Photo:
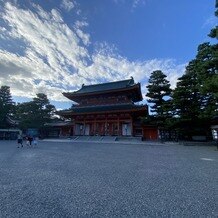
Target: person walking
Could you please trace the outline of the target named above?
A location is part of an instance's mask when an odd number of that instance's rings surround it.
[[[19,133],[17,137],[18,149],[20,144],[21,147],[23,147],[23,142],[22,135]]]
[[[38,144],[38,137],[34,137],[33,140],[33,145],[35,148]]]
[[[26,141],[26,146],[30,147],[28,146],[30,146],[29,136],[27,136],[25,137]]]
[[[28,138],[30,147],[32,146],[33,138],[30,134]]]

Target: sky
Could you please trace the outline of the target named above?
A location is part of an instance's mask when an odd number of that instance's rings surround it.
[[[207,35],[212,27],[216,26],[217,21],[214,15],[215,7],[215,0],[126,0],[22,0],[0,0],[0,86],[5,85],[10,86],[12,96],[15,102],[29,101],[39,93],[46,93],[51,103],[55,105],[57,109],[67,109],[73,104],[61,94],[64,92],[77,91],[83,84],[87,85],[128,79],[132,76],[136,82],[140,82],[144,99],[143,103],[147,103],[145,96],[149,77],[154,70],[162,70],[167,76],[173,89],[176,85],[177,79],[185,73],[185,67],[189,61],[195,58],[198,45],[211,40]]]

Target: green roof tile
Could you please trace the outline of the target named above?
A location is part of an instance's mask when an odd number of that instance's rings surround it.
[[[104,83],[100,84],[90,85],[83,85],[81,89],[77,91],[73,92],[76,93],[88,93],[93,92],[106,91],[115,89],[119,89],[129,87],[135,84],[133,78],[131,78],[131,79],[119,81],[113,82]]]

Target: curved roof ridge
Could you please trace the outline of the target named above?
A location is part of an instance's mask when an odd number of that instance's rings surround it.
[[[92,92],[104,91],[108,90],[124,88],[134,85],[135,85],[134,79],[131,76],[131,79],[117,81],[104,83],[94,84],[89,85],[85,85],[83,84],[81,88],[73,93],[77,93]]]
[[[129,81],[128,82],[127,84],[131,84],[132,80],[134,85],[135,84],[134,80],[131,76],[131,79],[120,80],[118,81],[106,82],[102,83],[92,84],[88,85],[82,84],[82,87],[97,86],[99,86],[104,85],[118,83],[125,82]]]

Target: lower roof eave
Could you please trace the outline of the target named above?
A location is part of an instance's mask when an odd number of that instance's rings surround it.
[[[139,112],[144,113],[145,116],[147,113],[147,108],[146,106],[144,107],[139,108],[124,110],[117,110],[105,111],[89,112],[70,112],[70,111],[66,113],[59,113],[59,115],[66,117],[70,117],[78,115],[86,115],[101,114],[123,113],[130,113]]]

